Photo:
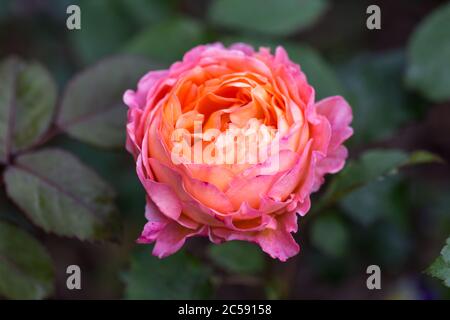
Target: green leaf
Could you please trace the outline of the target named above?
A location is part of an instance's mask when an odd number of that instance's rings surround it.
[[[311,240],[312,244],[327,255],[334,257],[340,257],[345,254],[349,243],[348,230],[342,219],[335,215],[326,214],[318,217],[314,222],[312,227]]]
[[[42,299],[49,296],[53,291],[54,276],[51,259],[44,247],[31,236],[11,224],[0,222],[0,295],[10,299]]]
[[[69,153],[56,149],[47,149],[24,155],[17,158],[15,163],[7,168],[5,174],[6,190],[9,196],[27,215],[36,225],[47,231],[63,236],[76,237],[83,240],[117,240],[120,236],[121,229],[118,217],[118,212],[113,202],[114,192],[95,172],[85,166]]]
[[[204,42],[204,32],[200,24],[194,20],[186,18],[179,18],[177,19],[172,19],[156,25],[153,25],[139,33],[126,44],[123,51],[127,53],[143,55],[163,63],[170,64],[182,58],[185,52],[195,46]]]
[[[211,4],[208,14],[209,20],[218,25],[243,32],[256,32],[264,34],[281,36],[301,30],[313,25],[326,10],[328,2],[324,0],[267,0],[263,3],[259,0],[214,0]]]
[[[369,225],[380,219],[385,219],[390,221],[403,229],[408,228],[408,215],[410,211],[409,201],[405,196],[402,181],[398,176],[389,176],[370,181],[353,191],[345,195],[340,202],[341,206],[349,216],[363,225]],[[403,166],[431,163],[442,163],[443,159],[436,155],[427,151],[419,150],[409,154],[407,158],[401,164],[398,168]],[[393,168],[390,172],[394,172],[397,168]]]
[[[400,168],[405,166],[425,163],[425,159],[429,162],[436,162],[439,157],[433,156],[427,152],[420,151],[409,154],[403,151],[392,149],[374,149],[366,152],[357,160],[350,161],[342,171],[338,175],[334,177],[329,186],[317,205],[315,210],[319,210],[336,202],[355,190],[375,180],[396,172]]]
[[[408,162],[408,164],[413,164],[430,163],[434,162],[441,163],[445,163],[445,160],[439,156],[430,152],[422,150],[420,150],[413,152],[410,156]]]
[[[410,40],[408,47],[408,67],[406,77],[407,82],[409,86],[418,90],[425,96],[430,99],[437,102],[450,100],[450,4],[446,4],[438,8],[422,22],[414,32]]]
[[[211,273],[210,269],[201,264],[198,260],[184,252],[180,252],[164,259],[159,259],[150,255],[149,250],[141,250],[132,257],[130,270],[124,276],[124,280],[126,287],[124,296],[128,299],[150,300],[157,299],[167,300],[180,299],[204,299],[209,297],[210,289],[210,277]]]
[[[131,0],[133,1],[125,0],[121,0],[120,2],[124,9],[133,20],[133,22],[137,22],[141,26],[145,27],[151,24],[160,22],[168,19],[178,4],[179,0]]]
[[[53,116],[57,94],[57,88],[52,78],[45,68],[37,63],[31,63],[27,64],[16,58],[9,58],[0,63],[0,161],[7,162],[10,155],[15,152],[28,148],[37,142],[48,128]]]
[[[145,59],[131,56],[117,56],[103,61],[77,75],[67,86],[61,103],[61,107],[57,119],[57,126],[72,137],[99,147],[114,148],[122,147],[125,142],[126,107],[122,100],[124,92],[128,89],[135,89],[139,78],[152,69],[152,64]]]
[[[336,183],[340,193],[346,193],[357,187],[365,184],[387,174],[400,166],[409,159],[405,152],[398,150],[376,150],[369,150],[362,155],[358,161],[350,162],[346,167],[337,177],[334,183]]]
[[[26,230],[30,230],[30,222],[12,202],[8,198],[6,192],[0,192],[0,221],[8,222]]]
[[[265,261],[260,249],[252,244],[239,241],[232,241],[219,245],[210,245],[209,248],[208,253],[210,257],[217,265],[230,272],[242,274],[254,274],[262,272],[265,266]]]
[[[353,113],[353,126],[355,133],[351,141],[358,143],[377,141],[390,137],[399,127],[415,117],[415,112],[418,102],[409,97],[402,84],[404,64],[404,54],[400,51],[392,51],[387,53],[371,54],[365,54],[358,56],[340,68],[342,82],[347,91],[344,95],[352,107]]]
[[[358,222],[363,225],[369,225],[380,219],[386,219],[392,221],[402,228],[407,227],[408,219],[407,200],[403,192],[401,180],[397,177],[390,177],[385,179],[372,181],[345,196],[340,202],[341,206],[349,216]]]
[[[443,281],[446,286],[450,288],[450,237],[446,239],[446,244],[441,251],[440,255],[427,270],[426,272],[430,275]]]

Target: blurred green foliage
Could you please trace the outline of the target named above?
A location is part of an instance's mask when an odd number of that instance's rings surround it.
[[[289,34],[308,27],[314,23],[327,8],[327,0],[286,0],[282,1],[272,0],[266,0],[262,6],[260,0],[248,0],[244,1],[236,0],[213,0],[208,15],[209,20],[213,23],[243,32],[253,32],[277,36]]]
[[[129,299],[204,299],[208,297],[210,292],[210,271],[208,267],[202,264],[194,257],[184,252],[177,253],[169,257],[162,260],[150,255],[148,250],[139,250],[133,257],[131,261],[130,271],[123,276],[124,280],[126,284],[125,297]]]
[[[346,89],[345,95],[353,109],[354,117],[352,125],[356,133],[352,139],[352,143],[366,143],[387,138],[393,134],[398,127],[415,118],[415,100],[407,94],[402,83],[405,59],[403,51],[391,51],[376,54],[370,53],[363,53],[341,67],[339,73]]]
[[[248,243],[236,241],[232,241],[219,245],[209,245],[209,256],[217,265],[232,273],[243,274],[257,274],[262,272],[265,266],[265,262],[262,251],[256,245]]]
[[[197,44],[205,42],[206,38],[201,24],[192,19],[184,18],[175,18],[163,22],[145,29],[126,43],[123,50],[127,53],[138,54],[149,57],[167,65],[171,64],[173,61],[180,60],[184,53]]]
[[[420,91],[425,96],[434,101],[447,101],[450,97],[450,66],[448,62],[450,58],[450,4],[447,4],[432,14],[423,21],[412,37],[408,49],[408,53],[409,63],[407,77],[408,84],[412,87]]]
[[[335,257],[339,257],[344,255],[348,249],[349,245],[349,234],[346,225],[338,215],[332,213],[324,212],[317,218],[312,226],[311,235],[312,233],[311,240],[312,244],[322,251],[327,255]]]

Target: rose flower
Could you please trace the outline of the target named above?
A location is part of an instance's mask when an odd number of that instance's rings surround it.
[[[297,214],[304,216],[310,208],[310,194],[318,190],[326,173],[335,173],[343,168],[348,152],[342,143],[352,135],[351,123],[352,113],[350,106],[342,97],[334,96],[315,103],[315,92],[298,65],[292,62],[283,48],[279,46],[273,55],[268,48],[260,48],[258,52],[246,44],[235,44],[227,48],[221,44],[201,45],[187,52],[182,61],[174,63],[168,70],[150,71],[139,82],[136,91],[128,90],[123,97],[128,107],[127,148],[135,157],[138,176],[147,193],[145,214],[148,221],[138,241],[142,243],[155,243],[153,254],[161,258],[180,250],[188,237],[205,235],[214,243],[233,240],[242,240],[256,243],[272,257],[284,261],[298,253],[299,247],[291,234],[297,232]]]

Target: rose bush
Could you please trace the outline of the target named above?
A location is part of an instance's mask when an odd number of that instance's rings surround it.
[[[129,107],[127,129],[127,148],[135,157],[138,176],[147,193],[146,217],[148,221],[138,241],[142,243],[155,243],[153,254],[161,258],[176,252],[189,236],[207,236],[214,243],[232,240],[254,241],[268,254],[283,261],[298,253],[299,247],[291,234],[297,232],[297,214],[304,216],[310,208],[310,194],[318,190],[326,173],[335,173],[343,168],[348,152],[342,143],[352,135],[352,109],[342,97],[336,96],[315,102],[314,88],[309,85],[299,66],[291,61],[283,47],[278,47],[273,55],[266,47],[256,51],[246,44],[235,44],[226,49],[222,44],[201,45],[186,53],[182,61],[174,63],[168,70],[151,71],[140,80],[136,91],[128,90],[123,97]],[[233,131],[238,139],[247,135],[249,128],[254,133],[263,133],[265,140],[255,148],[253,143],[234,144],[232,149],[226,149],[225,157],[233,150],[232,161],[192,161],[173,152],[180,140],[188,153],[199,149],[217,160],[217,155],[226,148],[220,138]],[[248,161],[260,149],[267,151],[255,161]],[[214,133],[199,135],[195,127],[200,124],[201,131]]]

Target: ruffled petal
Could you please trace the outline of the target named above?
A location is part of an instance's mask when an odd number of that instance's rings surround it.
[[[182,226],[176,222],[172,222],[164,226],[166,227],[159,232],[152,254],[160,258],[164,258],[174,253],[180,249],[184,245],[186,238],[191,237],[202,232],[202,230],[197,230],[197,231],[186,228]]]
[[[316,104],[317,113],[327,118],[331,128],[331,135],[329,144],[326,153],[326,157],[317,162],[316,173],[317,179],[315,189],[323,183],[323,176],[328,173],[335,173],[339,171],[343,168],[346,159],[348,155],[347,149],[342,145],[344,141],[348,139],[353,134],[353,130],[350,126],[352,119],[352,111],[348,103],[340,96],[325,98]]]
[[[296,216],[295,212],[293,213],[287,213],[281,216],[278,220],[278,227],[275,229],[268,229],[263,231],[257,235],[257,241],[263,251],[267,253],[272,257],[284,262],[291,257],[295,256],[300,251],[299,245],[295,241],[291,233],[297,231]]]
[[[168,224],[170,220],[165,217],[161,212],[157,206],[151,201],[148,197],[145,209],[145,215],[148,221],[144,227],[141,235],[136,242],[141,243],[151,243],[156,240],[160,231]]]

